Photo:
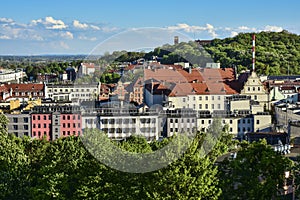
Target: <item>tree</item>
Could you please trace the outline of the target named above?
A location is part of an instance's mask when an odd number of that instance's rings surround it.
[[[276,197],[278,190],[283,187],[284,176],[284,172],[291,169],[292,165],[292,161],[285,157],[278,154],[264,141],[250,143],[241,143],[241,148],[237,153],[237,157],[232,160],[225,159],[219,166],[220,173],[219,174],[219,178],[221,181],[221,186],[222,192],[221,199],[271,199]]]

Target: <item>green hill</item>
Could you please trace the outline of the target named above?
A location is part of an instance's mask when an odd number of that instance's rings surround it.
[[[260,74],[270,75],[293,74],[300,74],[300,36],[286,31],[280,32],[264,32],[256,33],[256,71]],[[220,62],[222,66],[227,67],[236,66],[239,71],[246,69],[250,69],[252,64],[252,33],[241,33],[233,38],[219,39],[214,39],[211,44],[205,45],[204,47],[213,58],[215,62]]]

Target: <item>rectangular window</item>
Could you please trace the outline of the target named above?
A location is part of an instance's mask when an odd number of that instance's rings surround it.
[[[202,100],[202,96],[199,96],[199,100],[201,101]]]
[[[218,96],[218,100],[222,99],[220,98],[222,97]]]
[[[218,109],[221,109],[221,105],[219,103],[218,105]]]
[[[44,115],[43,118],[44,120],[48,119],[46,117],[48,116]]]
[[[187,99],[183,98],[183,102],[186,102],[186,100]]]
[[[17,125],[13,125],[13,129],[16,130],[18,130],[18,126]]]
[[[205,109],[208,109],[208,104],[205,104]]]
[[[212,109],[214,109],[214,104],[210,105],[212,106]]]
[[[28,125],[24,125],[24,130],[28,130]]]
[[[38,117],[37,115],[37,119],[40,120],[41,120],[39,115]]]
[[[202,104],[199,104],[199,109],[202,109]]]
[[[24,119],[23,117],[24,123],[28,123],[28,117],[24,117]]]
[[[78,123],[78,128],[80,128],[80,123]]]
[[[260,121],[258,120],[256,120],[256,124],[260,124]]]
[[[205,96],[205,100],[208,100],[208,96]]]
[[[233,121],[232,120],[228,121],[230,122],[231,125]]]
[[[214,100],[214,96],[211,96],[211,99]]]
[[[14,117],[13,120],[14,123],[18,123],[18,118]]]

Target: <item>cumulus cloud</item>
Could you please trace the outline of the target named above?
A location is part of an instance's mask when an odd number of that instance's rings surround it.
[[[265,26],[263,31],[278,32],[284,31],[283,30],[283,28],[278,26],[274,26],[268,25],[266,26]]]
[[[238,32],[234,31],[231,31],[230,37],[234,37],[238,35]]]
[[[62,37],[68,39],[73,39],[74,37],[72,33],[68,31],[64,32],[63,32],[59,35]]]
[[[68,27],[62,20],[57,20],[50,16],[49,16],[42,19],[33,20],[30,22],[34,25],[42,24],[43,25],[47,28],[45,29],[64,29]]]
[[[73,25],[75,28],[82,29],[86,29],[90,26],[89,25],[85,23],[81,23],[77,20],[75,20],[73,21]]]
[[[0,18],[0,23],[12,23],[15,21],[13,19],[7,18]]]
[[[210,24],[206,24],[206,26],[197,26],[191,25],[193,26],[184,23],[180,23],[175,26],[170,26],[166,28],[170,30],[175,30],[175,31],[179,30],[180,31],[184,31],[188,33],[195,32],[199,32],[206,31],[213,37],[217,37],[217,35],[214,26]]]

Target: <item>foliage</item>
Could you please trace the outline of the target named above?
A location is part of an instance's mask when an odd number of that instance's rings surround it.
[[[300,61],[299,57],[300,53],[300,36],[295,34],[290,33],[285,30],[281,32],[265,32],[255,33],[256,37],[256,71],[260,74],[270,75],[293,74],[300,74]],[[239,71],[246,69],[251,69],[252,59],[252,33],[241,33],[232,38],[218,39],[214,39],[211,44],[203,46],[213,58],[215,62],[220,62],[223,67],[231,67],[236,66]]]
[[[291,170],[292,164],[291,160],[278,154],[268,145],[267,145],[265,140],[249,144],[247,143],[241,143],[241,149],[238,151],[237,156],[234,160],[224,160],[219,166],[220,171],[219,175],[221,182],[221,187],[223,191],[220,199],[271,199],[275,197],[279,189],[283,187],[284,176],[284,172]]]
[[[0,199],[213,199],[224,198],[249,199],[253,198],[262,199],[270,199],[271,195],[276,193],[276,184],[281,184],[283,171],[290,167],[290,162],[285,158],[277,154],[268,146],[264,143],[242,144],[236,160],[232,161],[225,161],[218,166],[214,163],[217,158],[230,150],[233,144],[232,137],[228,132],[228,127],[223,129],[219,119],[214,120],[207,133],[197,133],[185,152],[178,159],[167,166],[156,171],[144,173],[130,173],[119,171],[109,167],[95,159],[87,149],[86,144],[82,142],[85,138],[75,137],[60,138],[51,142],[26,138],[20,139],[8,134],[5,126],[7,119],[4,115],[0,115],[0,195]],[[162,140],[149,143],[142,137],[132,136],[121,142],[110,141],[105,134],[96,129],[85,130],[84,136],[90,133],[97,134],[103,139],[114,145],[112,148],[119,148],[124,151],[136,154],[148,154],[172,144],[179,148],[183,141],[174,142],[180,135]],[[233,190],[233,185],[236,181],[240,183],[239,190]],[[263,177],[263,184],[256,180],[259,176]],[[173,152],[166,152],[165,156],[173,156]],[[108,154],[112,151],[110,148],[104,147]],[[111,157],[117,161],[121,157]],[[257,190],[261,196],[256,195]],[[212,149],[207,151],[207,147]]]

